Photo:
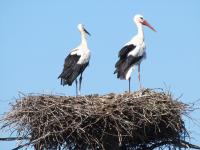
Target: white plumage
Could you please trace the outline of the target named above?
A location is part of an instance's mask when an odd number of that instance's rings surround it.
[[[127,80],[131,77],[131,73],[134,69],[135,67],[133,66],[138,65],[142,62],[142,60],[146,58],[146,49],[144,41],[142,44],[137,44],[137,45],[136,48],[128,53],[127,56],[131,56],[136,58],[141,57],[142,57],[141,59],[136,62],[136,63],[132,65],[132,68],[131,66],[129,70],[126,74],[126,80]],[[136,44],[134,44],[134,41],[133,43],[135,46]]]
[[[145,20],[144,19],[142,15],[135,15],[134,20],[135,23],[137,27],[137,35],[133,37],[130,41],[123,46],[118,55],[119,59],[116,63],[115,66],[116,69],[114,73],[117,73],[117,77],[121,79],[129,80],[129,93],[130,91],[130,86],[131,74],[136,64],[137,66],[138,64],[138,79],[140,83],[140,87],[141,89],[140,74],[140,64],[142,60],[146,58],[146,47],[144,42],[144,38],[143,25],[145,25],[147,26],[154,31],[156,30]]]
[[[79,95],[80,93],[81,88],[82,76],[83,72],[88,65],[89,64],[90,56],[90,51],[87,45],[87,39],[86,34],[90,34],[81,23],[78,26],[78,30],[80,31],[81,35],[81,44],[70,52],[70,54],[66,57],[63,70],[59,77],[57,78],[61,78],[61,83],[64,87],[64,85],[69,85],[70,87],[75,79],[76,81],[76,94]],[[78,84],[77,78],[80,74],[79,83],[79,87],[78,89],[77,82]]]

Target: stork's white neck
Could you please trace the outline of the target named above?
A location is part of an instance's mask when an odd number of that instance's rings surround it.
[[[87,41],[86,34],[83,32],[81,32],[81,45],[87,47]]]
[[[144,36],[143,27],[141,23],[137,23],[136,25],[138,30],[137,36],[140,38],[141,38],[142,41],[144,41]]]

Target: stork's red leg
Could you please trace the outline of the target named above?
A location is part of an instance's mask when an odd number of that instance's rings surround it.
[[[78,94],[80,95],[81,94],[81,90],[82,78],[82,72],[79,79],[79,89]]]
[[[138,78],[140,86],[140,89],[142,89],[142,86],[140,78],[140,63],[138,66]]]
[[[76,86],[76,96],[78,96],[78,83],[77,79],[75,80]]]
[[[131,81],[131,77],[128,79],[129,83],[129,94],[131,91],[130,87]]]

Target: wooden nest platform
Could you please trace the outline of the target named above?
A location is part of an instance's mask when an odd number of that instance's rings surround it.
[[[188,114],[189,106],[173,98],[170,93],[164,92],[161,90],[158,92],[149,89],[145,89],[133,93],[113,94],[113,93],[101,96],[97,95],[80,96],[76,97],[52,95],[32,95],[24,96],[17,100],[12,106],[10,112],[6,113],[4,117],[1,121],[3,124],[2,128],[7,128],[17,133],[18,137],[13,139],[22,141],[16,149],[18,149],[29,146],[33,146],[37,150],[42,150],[46,149],[51,150],[61,149],[72,150],[99,150],[103,149],[108,150],[116,150],[120,149],[125,150],[152,150],[155,148],[161,148],[165,147],[169,149],[172,148],[200,148],[185,141],[188,135],[181,115]]]

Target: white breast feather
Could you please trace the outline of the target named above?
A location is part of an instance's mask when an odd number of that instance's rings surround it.
[[[144,42],[141,44],[136,46],[134,50],[130,51],[128,54],[128,56],[131,55],[134,57],[136,57],[144,55],[146,53],[145,50],[145,43]]]
[[[79,64],[84,64],[89,62],[90,58],[90,51],[88,50],[83,50],[78,53],[77,54],[77,55],[81,56],[78,62],[76,63]]]

